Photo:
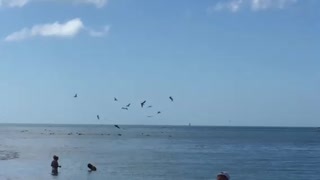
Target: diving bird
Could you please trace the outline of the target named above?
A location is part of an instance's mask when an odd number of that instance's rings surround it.
[[[128,110],[128,108],[124,107],[120,108],[123,110]]]
[[[141,104],[142,109],[143,107],[146,102],[146,100],[144,100]]]
[[[113,125],[117,128],[119,129],[121,128],[117,125]]]
[[[77,98],[77,94],[76,95],[75,93],[74,98]]]
[[[98,121],[100,118],[100,116],[98,114],[97,117]]]
[[[131,103],[130,103],[126,105],[126,107],[130,107]]]
[[[118,99],[114,97],[114,101],[118,101]]]
[[[172,102],[174,101],[171,95],[169,98]]]

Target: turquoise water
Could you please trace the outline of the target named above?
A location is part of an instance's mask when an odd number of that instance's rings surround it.
[[[140,180],[145,179],[149,180],[206,179],[214,179],[217,172],[222,171],[228,171],[233,179],[260,180],[278,179],[285,180],[320,179],[320,131],[315,128],[263,128],[231,127],[200,127],[150,126],[122,126],[122,129],[117,129],[112,126],[69,126],[27,125],[0,125],[0,180],[23,180],[27,179],[38,180],[48,179],[75,180],[100,180],[104,179],[127,180]],[[60,157],[59,162],[62,166],[57,177],[50,176],[51,169],[50,164],[54,153]],[[86,166],[89,162],[97,166],[98,172],[89,173]]]

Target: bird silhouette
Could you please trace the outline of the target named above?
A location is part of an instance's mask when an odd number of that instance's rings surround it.
[[[146,102],[146,100],[141,103],[141,107],[143,108],[143,107]]]
[[[128,110],[128,108],[124,107],[120,108],[123,110]]]
[[[173,103],[174,100],[171,95],[169,98]]]
[[[74,98],[77,98],[78,95],[76,94],[75,93]]]
[[[97,117],[98,121],[100,118],[100,116],[98,114]]]
[[[130,107],[131,103],[130,103],[126,105],[126,107]]]
[[[118,99],[116,98],[114,98],[114,101],[118,101]]]
[[[119,129],[121,128],[117,125],[114,125],[114,127],[118,128]]]

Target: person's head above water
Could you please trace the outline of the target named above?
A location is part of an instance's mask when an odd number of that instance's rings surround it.
[[[89,169],[91,169],[93,165],[89,163],[88,165],[87,165]]]
[[[90,163],[87,165],[90,170],[92,171],[96,171],[96,167],[94,166]]]
[[[217,180],[230,180],[230,175],[226,172],[219,172],[221,173],[217,174]]]
[[[59,157],[55,155],[54,154],[53,159],[57,161],[59,158]]]

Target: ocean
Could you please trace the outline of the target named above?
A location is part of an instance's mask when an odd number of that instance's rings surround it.
[[[221,171],[228,171],[232,180],[303,180],[307,179],[320,180],[320,129],[314,128],[279,128],[257,127],[207,127],[185,126],[120,126],[120,130],[113,126],[101,125],[10,125],[2,124],[0,128],[0,180],[105,180],[199,180],[214,180],[217,173]],[[58,176],[52,176],[50,166],[53,155],[58,155],[61,167]],[[97,168],[96,172],[88,172],[87,163],[93,163]]]

